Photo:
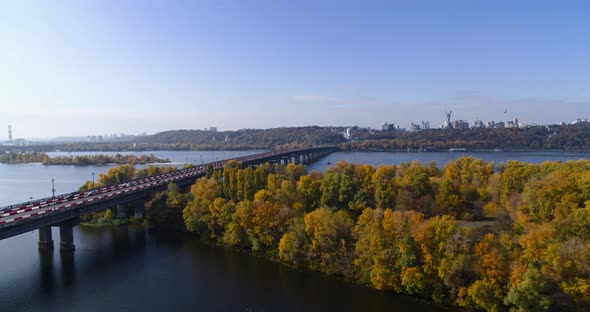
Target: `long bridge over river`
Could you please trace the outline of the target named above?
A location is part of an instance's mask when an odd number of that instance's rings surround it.
[[[182,187],[193,184],[199,178],[205,175],[208,164],[202,165],[139,179],[86,191],[66,194],[36,201],[9,206],[0,210],[0,240],[39,229],[39,249],[53,249],[53,243],[51,227],[56,225],[60,230],[60,250],[74,250],[74,241],[72,227],[79,223],[80,215],[115,207],[134,201],[148,201],[155,193],[166,190],[168,183],[175,183]],[[300,164],[308,164],[337,150],[334,146],[284,151],[274,151],[232,159],[240,161],[244,167],[261,165],[267,162],[285,164],[289,163]],[[221,169],[231,159],[210,163],[214,169]]]

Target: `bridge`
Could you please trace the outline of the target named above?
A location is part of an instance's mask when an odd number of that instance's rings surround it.
[[[169,183],[176,183],[181,187],[193,184],[199,178],[205,176],[207,166],[212,165],[214,169],[222,169],[228,161],[233,160],[241,162],[243,167],[252,166],[258,166],[268,162],[282,164],[306,164],[317,160],[337,150],[334,146],[283,151],[275,151],[219,161],[148,177],[80,192],[76,192],[2,208],[0,212],[0,240],[39,229],[39,249],[53,249],[53,243],[51,227],[55,226],[60,228],[60,250],[74,251],[73,226],[79,223],[79,217],[82,215],[114,207],[120,207],[129,202],[141,200],[147,202],[155,193],[166,190]]]

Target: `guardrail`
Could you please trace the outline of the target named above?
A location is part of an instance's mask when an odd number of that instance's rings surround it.
[[[286,154],[329,148],[336,148],[336,146],[324,146],[322,147],[318,147],[302,149],[279,151],[274,151],[251,155],[228,159],[221,160],[214,162],[199,165],[193,167],[199,167],[203,166],[205,168],[211,163],[215,169],[221,169],[228,162],[232,160],[247,162],[279,155]],[[25,207],[25,206],[70,196],[74,196],[83,192],[69,192],[71,193],[66,193],[55,196],[19,203],[3,207],[0,207],[0,212],[17,208]],[[137,178],[120,183],[113,184],[87,190],[88,191],[98,190],[107,187],[121,185],[146,178],[148,177],[144,177],[142,178]],[[150,178],[162,176],[168,174],[181,172],[188,169],[177,169],[179,170],[164,173],[152,176],[149,176]]]

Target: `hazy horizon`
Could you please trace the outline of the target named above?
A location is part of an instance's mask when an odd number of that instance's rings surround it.
[[[517,118],[526,123],[553,124],[590,116],[590,91],[588,87],[590,22],[587,1],[497,1],[486,3],[467,1],[276,1],[174,1],[61,1],[57,2],[1,1],[0,9],[0,141],[7,140],[7,125],[12,125],[14,138],[52,138],[64,136],[153,133],[169,130],[216,127],[220,130],[305,126],[309,125],[379,127],[386,122],[409,128],[410,124],[428,120],[433,128],[443,123],[445,110],[453,110],[453,119],[499,121]]]

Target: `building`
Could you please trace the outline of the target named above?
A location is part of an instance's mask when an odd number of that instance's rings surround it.
[[[507,122],[505,126],[507,128],[519,128],[519,123],[517,118],[514,118],[516,119]]]
[[[452,122],[452,128],[459,129],[469,129],[469,124],[467,121],[461,120],[456,120]]]
[[[410,131],[413,132],[420,131],[421,129],[421,125],[416,124],[412,123],[411,124]]]
[[[12,131],[12,126],[10,125],[8,125],[8,144],[13,144]]]
[[[381,130],[385,132],[390,131],[392,131],[396,129],[396,126],[394,124],[384,123]]]
[[[13,145],[18,146],[29,146],[30,144],[30,142],[29,142],[24,139],[14,139],[13,141]]]
[[[573,124],[586,123],[588,122],[588,119],[586,118],[576,118],[576,120],[571,123]]]
[[[348,127],[343,134],[343,135],[347,140],[351,140],[352,138],[352,128],[350,127]]]
[[[473,125],[473,128],[486,128],[485,124],[480,120],[476,120]]]

